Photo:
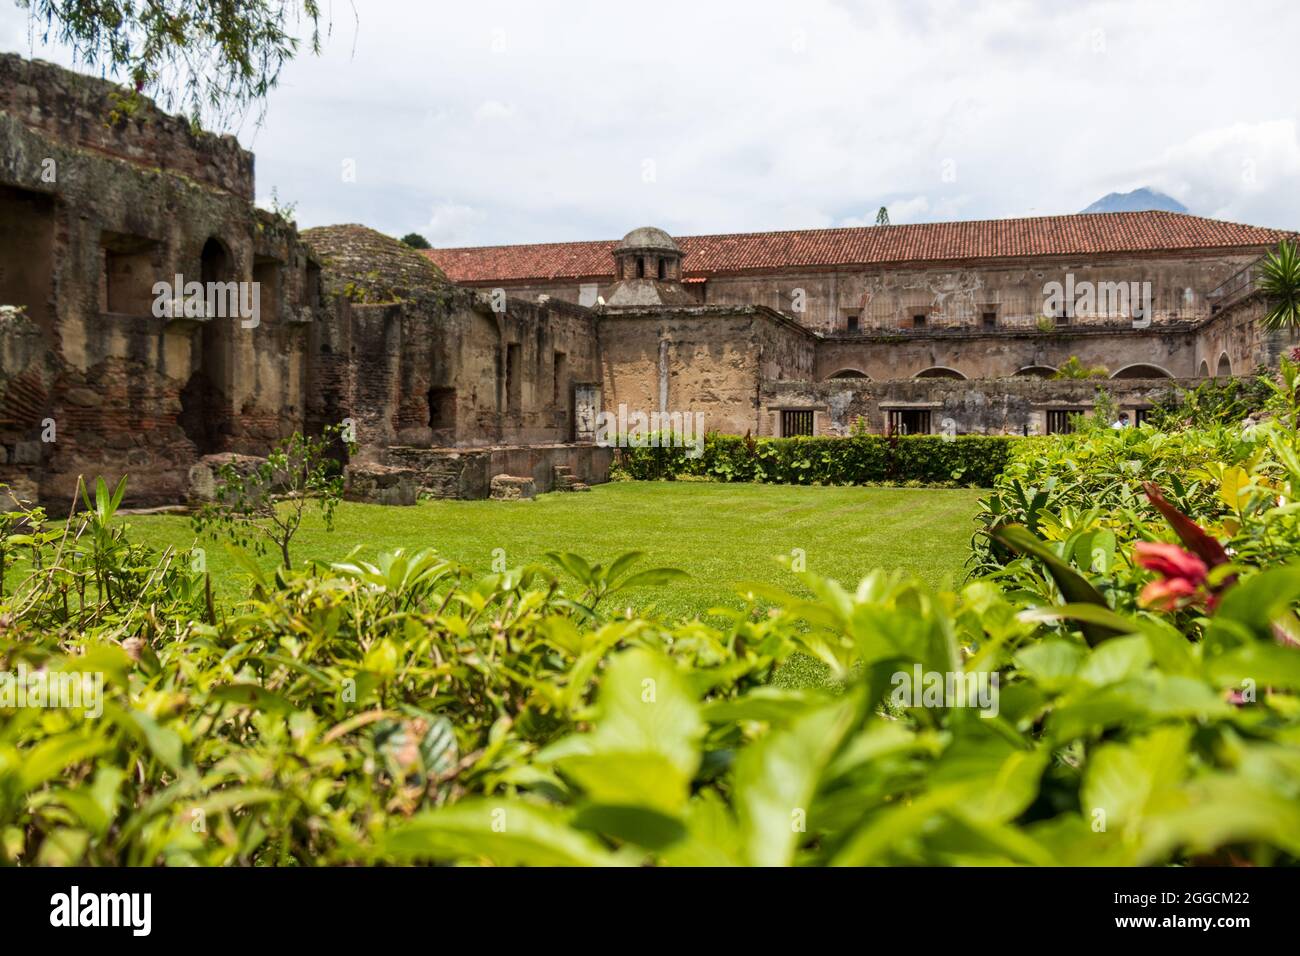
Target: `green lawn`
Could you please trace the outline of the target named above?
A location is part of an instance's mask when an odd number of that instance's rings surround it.
[[[675,566],[691,574],[691,582],[629,595],[626,602],[639,609],[653,608],[670,617],[696,616],[719,604],[740,605],[733,585],[749,579],[798,588],[793,576],[774,559],[802,548],[810,571],[853,584],[872,567],[902,568],[937,586],[960,581],[979,490],[813,487],[692,482],[619,482],[596,486],[590,493],[548,494],[530,502],[430,501],[408,508],[342,503],[329,533],[312,512],[291,546],[295,562],[311,557],[337,561],[359,544],[364,558],[384,550],[434,548],[440,554],[483,572],[491,569],[494,549],[503,548],[508,567],[542,560],[548,550],[572,550],[594,561],[606,561],[629,549],[647,552],[639,567]],[[157,546],[187,547],[195,541],[188,519],[179,516],[127,516],[135,539]],[[221,544],[203,543],[220,599],[236,599],[244,592],[243,573]],[[263,562],[269,569],[275,563],[269,554]]]

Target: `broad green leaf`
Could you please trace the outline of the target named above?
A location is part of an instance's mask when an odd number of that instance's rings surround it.
[[[380,858],[392,858],[401,862],[477,859],[501,865],[559,866],[609,866],[623,863],[623,859],[607,850],[593,837],[571,827],[569,815],[562,810],[523,803],[516,800],[473,799],[437,810],[422,813],[388,831],[380,840]]]
[[[810,816],[821,777],[852,726],[857,710],[857,701],[849,698],[821,706],[789,721],[786,725],[771,730],[763,737],[745,747],[737,761],[735,773],[737,809],[749,863],[761,866],[787,866],[808,828],[817,831],[817,821]]]
[[[552,762],[582,787],[591,802],[624,805],[640,804],[671,815],[684,804],[700,760],[699,741],[706,727],[687,678],[670,659],[648,649],[634,648],[613,657],[601,683],[592,732],[561,739],[538,756],[542,762]]]

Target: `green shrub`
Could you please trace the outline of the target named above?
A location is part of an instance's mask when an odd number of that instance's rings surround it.
[[[617,456],[617,475],[638,480],[670,480],[689,477],[723,481],[834,485],[914,483],[935,486],[990,486],[1005,465],[1018,438],[1003,436],[905,436],[855,435],[848,437],[757,438],[708,434],[701,455],[691,458],[686,448],[648,447],[620,449]]]
[[[549,556],[561,574],[535,565],[477,579],[428,551],[261,574],[253,564],[248,601],[203,623],[192,600],[165,601],[153,587],[178,556],[128,552],[105,491],[77,534],[73,561],[60,535],[15,543],[37,568],[0,602],[0,654],[8,671],[104,674],[102,713],[16,706],[0,694],[0,858],[14,864],[302,865],[443,862],[514,864],[940,864],[1121,865],[1300,862],[1300,651],[1277,639],[1300,595],[1300,566],[1243,564],[1202,583],[1215,597],[1172,613],[1116,601],[1064,561],[1065,543],[1001,529],[1025,566],[1020,580],[975,580],[956,593],[936,592],[902,576],[872,573],[853,590],[804,574],[805,595],[745,584],[748,611],[719,611],[718,626],[609,615],[610,598],[628,588],[669,583],[681,574],[668,568],[636,572],[636,553],[596,567],[569,553]],[[1269,512],[1274,489],[1290,500],[1300,481],[1295,435],[1275,430],[1270,438],[1296,462],[1279,471],[1260,457],[1256,478],[1235,485],[1234,514],[1267,521],[1297,558],[1294,525]],[[996,690],[987,700],[899,695],[912,673],[973,681]],[[789,689],[770,685],[776,666],[798,652],[829,667],[832,685]],[[64,617],[59,596],[86,581],[85,600]],[[1058,591],[1021,587],[1035,566]],[[1111,588],[1146,586],[1136,574]],[[127,555],[138,568],[113,570]]]
[[[1208,379],[1190,390],[1182,389],[1173,390],[1156,402],[1151,411],[1150,422],[1160,429],[1175,429],[1220,424],[1236,424],[1250,416],[1260,414],[1266,407],[1273,393],[1269,386],[1267,373],[1260,373],[1253,376],[1240,378]]]

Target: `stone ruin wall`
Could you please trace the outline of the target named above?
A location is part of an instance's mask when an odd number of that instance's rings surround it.
[[[704,414],[705,430],[738,434],[762,432],[764,420],[759,411],[759,391],[764,379],[811,378],[814,366],[814,339],[782,316],[753,306],[745,308],[709,308],[678,310],[665,313],[621,314],[612,311],[601,315],[598,325],[603,376],[603,402],[605,410],[617,414],[620,405],[646,414],[662,410]]]
[[[61,506],[71,502],[78,476],[129,477],[128,504],[160,504],[185,500],[189,468],[203,455],[221,452],[263,454],[282,436],[354,419],[362,460],[379,461],[387,445],[482,445],[572,440],[572,386],[600,380],[592,318],[585,308],[510,300],[500,315],[477,293],[445,286],[378,303],[352,302],[293,224],[253,207],[253,158],[231,138],[199,133],[140,98],[128,115],[110,122],[120,91],[116,86],[44,64],[3,55],[0,67],[0,307],[0,416],[0,482],[11,484],[25,497]],[[154,283],[188,281],[258,282],[262,298],[256,327],[246,327],[239,317],[154,316]]]
[[[305,340],[315,301],[309,291],[310,256],[289,225],[252,207],[252,158],[232,140],[193,133],[183,121],[162,114],[145,99],[130,117],[110,124],[116,87],[44,64],[0,56],[0,305],[24,307],[21,317],[9,312],[0,363],[0,479],[46,501],[70,502],[79,475],[131,476],[129,501],[158,502],[184,499],[187,468],[200,454],[221,450],[254,451],[304,424]],[[261,280],[263,297],[259,327],[243,329],[237,319],[160,318],[153,315],[154,282],[171,282],[178,273],[186,280]]]
[[[932,433],[941,433],[943,420],[950,420],[953,434],[1046,434],[1048,410],[1083,412],[1092,410],[1099,388],[1103,388],[1132,422],[1138,410],[1150,408],[1158,399],[1179,387],[1195,387],[1195,380],[1049,380],[1025,377],[1013,379],[980,380],[924,379],[878,382],[859,379],[847,379],[816,382],[769,382],[763,386],[762,401],[768,434],[780,434],[780,412],[787,409],[813,409],[816,435],[850,435],[859,421],[871,433],[885,433],[889,410],[929,409]]]

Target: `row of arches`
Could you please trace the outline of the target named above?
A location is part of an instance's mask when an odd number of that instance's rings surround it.
[[[1216,369],[1213,373],[1215,377],[1223,377],[1230,376],[1232,372],[1231,362],[1226,352],[1222,352],[1219,358]],[[1206,378],[1211,377],[1211,372],[1208,360],[1203,359],[1198,370],[1199,377]]]
[[[1149,363],[1132,363],[1110,374],[1110,379],[1146,379],[1175,377],[1166,368]],[[967,379],[968,376],[956,369],[945,366],[932,366],[916,373],[912,377],[918,379],[936,378]],[[1057,368],[1044,365],[1028,365],[1017,370],[1012,377],[1028,377],[1051,378],[1058,372]],[[867,374],[856,368],[844,368],[830,375],[828,379],[870,379]],[[1221,357],[1218,375],[1231,375],[1231,369],[1226,354]],[[1208,364],[1202,362],[1202,375],[1208,377]],[[1226,363],[1227,370],[1223,371]]]

